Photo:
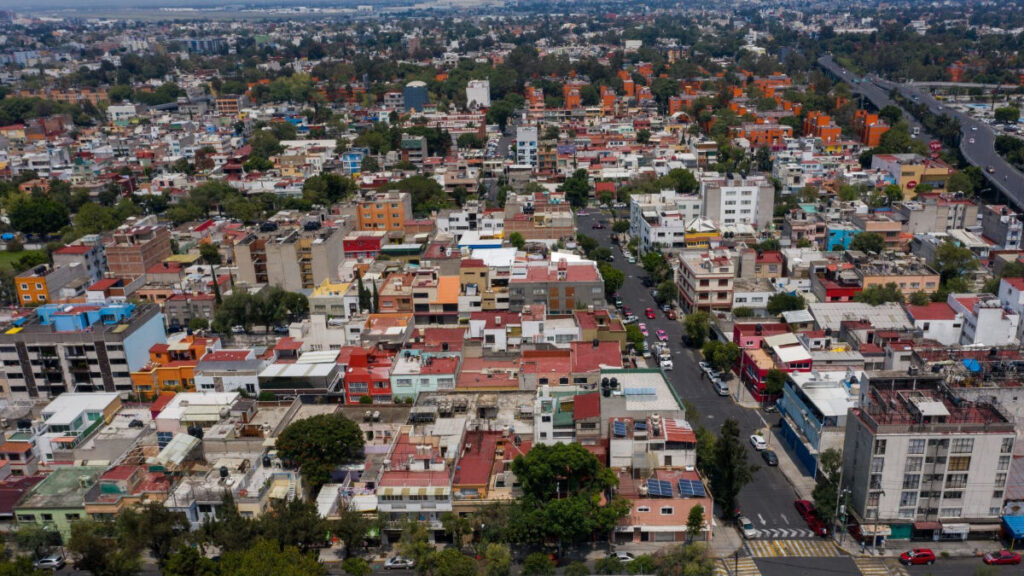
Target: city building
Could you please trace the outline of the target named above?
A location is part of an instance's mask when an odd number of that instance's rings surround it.
[[[84,271],[92,284],[103,278],[107,268],[106,255],[102,245],[98,242],[93,244],[73,244],[64,246],[54,251],[52,257],[53,267],[72,266],[77,266]]]
[[[406,84],[403,91],[403,104],[406,112],[423,112],[425,107],[429,104],[429,97],[428,88],[425,82],[419,81],[413,81]]]
[[[773,219],[774,200],[774,188],[766,177],[761,175],[742,176],[738,175],[726,176],[709,176],[701,179],[701,189],[700,194],[703,199],[702,216],[709,218],[720,226],[747,224],[757,229],[764,229]]]
[[[517,126],[516,131],[516,163],[520,165],[526,165],[536,167],[538,163],[538,128],[535,126]]]
[[[679,254],[676,282],[679,293],[679,303],[687,310],[731,309],[733,305],[733,293],[736,267],[731,253],[724,251],[684,251]]]
[[[71,525],[76,521],[86,519],[85,496],[96,483],[99,476],[106,471],[107,466],[84,465],[76,466],[57,467],[27,493],[15,507],[14,511],[17,522],[22,526],[37,526],[49,529],[58,533],[64,546],[69,543],[71,535]]]
[[[591,261],[570,262],[562,260],[556,262],[531,262],[513,267],[509,287],[509,309],[516,310],[532,304],[546,305],[548,314],[571,314],[576,308],[605,307],[604,283],[595,263]]]
[[[892,182],[902,190],[905,199],[915,198],[918,187],[928,190],[944,191],[949,177],[954,173],[954,169],[940,159],[926,158],[916,154],[877,154],[872,157],[871,170],[879,170],[887,173]]]
[[[339,266],[343,258],[342,231],[327,227],[314,230],[296,229],[270,233],[251,233],[234,245],[235,263],[237,267],[237,281],[246,284],[267,284],[294,292],[313,289],[325,280],[337,280]]]
[[[1021,250],[1022,231],[1024,227],[1019,215],[1006,205],[987,205],[981,209],[981,215],[982,235],[993,242],[1000,248],[1004,250]]]
[[[84,294],[86,290],[92,283],[85,269],[78,263],[55,267],[43,264],[20,273],[14,279],[14,286],[19,304],[24,306],[41,304],[74,298]]]
[[[471,109],[478,108],[489,108],[491,105],[490,85],[489,80],[471,80],[467,82],[466,93],[466,97],[467,107]]]
[[[405,192],[390,191],[372,194],[357,201],[357,214],[358,230],[366,231],[404,232],[405,223],[412,219],[412,199],[410,194]]]
[[[170,232],[163,226],[122,226],[113,233],[112,238],[104,247],[107,260],[107,269],[110,274],[117,277],[135,278],[144,275],[148,269],[159,264],[172,254]]]

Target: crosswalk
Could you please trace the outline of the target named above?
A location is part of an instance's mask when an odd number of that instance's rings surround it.
[[[852,558],[862,576],[908,576],[907,570],[896,562],[892,562],[892,565],[883,558],[873,557],[858,557]]]
[[[807,528],[758,528],[758,539],[810,539],[816,536],[814,532]]]
[[[833,557],[842,555],[840,549],[832,542],[828,540],[777,540],[751,540],[746,542],[745,547],[750,555],[755,558],[794,557]]]
[[[753,559],[748,557],[738,558],[739,559],[729,558],[725,558],[719,559],[714,570],[714,576],[761,576],[761,572],[756,565]]]

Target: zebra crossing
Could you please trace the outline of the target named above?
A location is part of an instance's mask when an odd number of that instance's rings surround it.
[[[758,528],[758,539],[810,539],[816,537],[815,533],[811,530],[807,528]]]
[[[739,559],[729,558],[721,558],[715,565],[714,572],[714,576],[762,576],[753,559],[748,557],[744,557]]]
[[[842,551],[831,541],[814,539],[810,540],[751,540],[746,542],[745,547],[752,558],[796,557],[834,557],[843,555]]]
[[[908,576],[908,572],[903,566],[893,562],[893,566],[889,565],[884,558],[872,557],[858,557],[853,558],[854,562],[862,576]]]

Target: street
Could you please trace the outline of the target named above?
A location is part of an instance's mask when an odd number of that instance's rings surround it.
[[[666,372],[666,376],[681,398],[692,403],[700,414],[699,421],[690,420],[693,427],[702,426],[717,433],[725,419],[732,418],[738,422],[741,432],[741,442],[748,455],[748,461],[759,465],[753,481],[740,495],[739,500],[741,513],[751,519],[759,530],[791,530],[795,533],[809,531],[794,509],[795,491],[778,468],[765,466],[760,456],[746,439],[757,430],[766,427],[760,412],[738,406],[731,397],[718,396],[698,366],[699,352],[682,345],[683,326],[681,322],[668,320],[659,309],[649,289],[643,286],[642,279],[646,274],[641,265],[628,263],[620,249],[611,243],[612,220],[607,211],[592,210],[588,215],[577,217],[578,232],[596,239],[601,246],[611,249],[615,259],[612,264],[626,275],[625,281],[619,292],[625,306],[629,308],[647,324],[652,345],[656,340],[655,331],[663,328],[668,334],[668,343],[672,349],[674,369]],[[656,309],[656,316],[654,320],[643,317],[644,310],[649,307]],[[739,378],[733,376],[728,383],[734,395]],[[591,225],[599,220],[605,224],[605,229],[594,230]],[[779,451],[771,435],[766,435],[771,447]]]

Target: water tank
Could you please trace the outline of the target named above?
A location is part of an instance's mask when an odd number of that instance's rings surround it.
[[[269,454],[265,454],[262,458],[262,463],[263,467],[267,468],[271,467],[272,464],[272,460]]]
[[[610,385],[611,389],[618,389],[619,385],[618,381],[616,377],[612,377],[610,381]]]
[[[219,474],[221,479],[227,478],[229,475],[229,471],[227,467],[228,466],[221,466],[219,470]]]

